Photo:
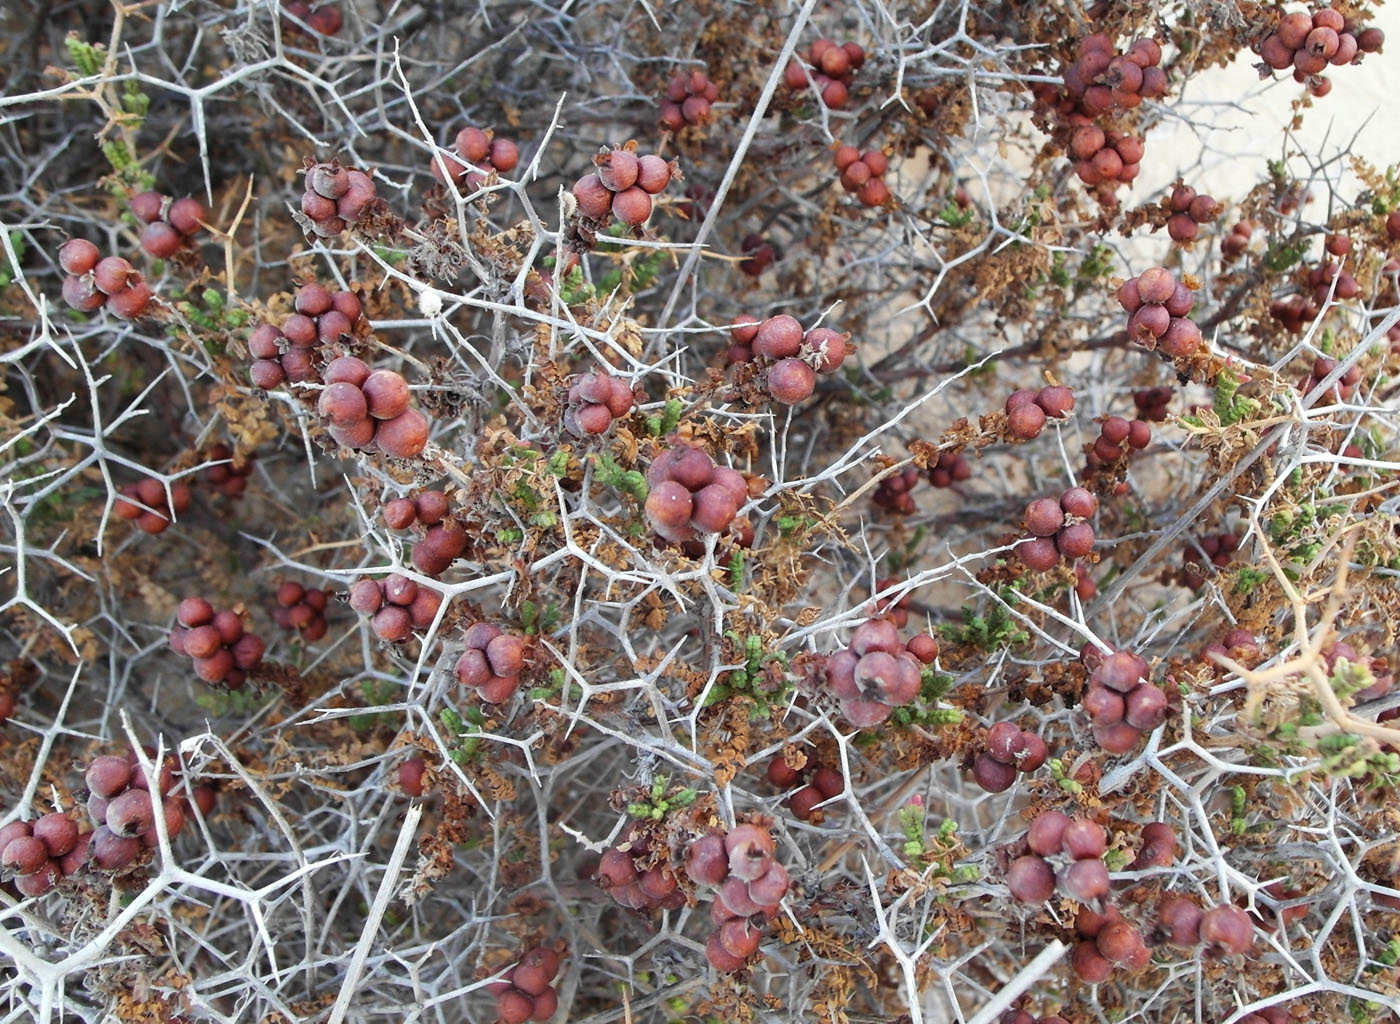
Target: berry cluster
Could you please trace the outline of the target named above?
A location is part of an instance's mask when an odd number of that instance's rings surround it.
[[[467,629],[464,638],[466,648],[455,664],[455,674],[461,684],[476,689],[484,702],[495,704],[504,703],[515,693],[520,683],[520,674],[524,667],[526,648],[524,638],[505,632],[495,625],[487,623],[476,623]]]
[[[1224,262],[1230,262],[1242,255],[1248,247],[1252,235],[1258,226],[1252,221],[1246,219],[1235,223],[1221,241],[1221,251]]]
[[[1286,298],[1272,300],[1269,312],[1291,332],[1296,333],[1301,332],[1305,324],[1312,320],[1329,300],[1346,300],[1358,297],[1361,292],[1359,283],[1351,273],[1333,261],[1325,261],[1310,268],[1305,279],[1306,285],[1311,291],[1311,298],[1302,293],[1296,293]],[[1341,238],[1349,244],[1344,236],[1329,236],[1329,239]]]
[[[593,159],[597,170],[581,178],[574,184],[572,191],[583,216],[599,225],[605,225],[613,215],[624,224],[635,227],[644,223],[652,213],[653,197],[665,189],[673,177],[679,179],[680,175],[678,163],[654,154],[636,156],[636,142],[630,142],[624,147],[605,147]]]
[[[1048,418],[1063,418],[1073,410],[1075,403],[1071,389],[1057,384],[1041,388],[1038,392],[1027,389],[1020,389],[1009,395],[1004,407],[1007,420],[1007,430],[1012,438],[1018,440],[1032,440],[1039,435]]]
[[[328,628],[325,616],[329,593],[322,589],[308,589],[294,581],[284,581],[278,585],[276,593],[276,607],[273,612],[274,621],[281,628],[298,630],[302,640],[308,642],[315,642],[324,636]]]
[[[136,218],[145,224],[140,236],[140,245],[149,254],[160,259],[170,258],[201,229],[205,211],[202,205],[192,197],[185,197],[175,200],[159,192],[149,191],[133,196],[130,201],[131,211]]]
[[[934,465],[929,468],[928,477],[930,484],[937,489],[951,487],[953,483],[969,479],[973,473],[970,461],[961,454],[943,450]],[[1046,404],[1041,405],[1041,412],[1045,411],[1048,405],[1058,407],[1050,404],[1052,400],[1047,397]],[[1071,396],[1068,408],[1073,408],[1073,401]]]
[[[496,999],[496,1011],[502,1024],[523,1024],[527,1021],[546,1021],[553,1017],[558,1008],[558,997],[552,983],[560,965],[559,954],[547,947],[537,947],[527,951],[507,975],[506,979],[491,983],[487,989]]]
[[[1180,581],[1195,589],[1204,584],[1205,568],[1202,556],[1217,568],[1228,568],[1241,541],[1240,535],[1230,532],[1220,532],[1202,537],[1196,542],[1187,541],[1183,546],[1183,558],[1184,566]]]
[[[810,757],[801,768],[792,768],[780,754],[769,762],[766,772],[769,782],[784,790],[803,784],[783,800],[785,804],[799,820],[810,821],[816,811],[817,805],[840,795],[845,791],[845,780],[839,771],[826,767],[816,767]]]
[[[406,530],[418,523],[430,527],[440,524],[451,510],[450,499],[445,492],[438,490],[424,490],[413,496],[393,499],[385,503],[381,511],[386,526],[395,530]]]
[[[143,848],[153,848],[159,843],[154,814],[159,807],[168,836],[172,838],[181,831],[186,821],[188,806],[185,796],[171,793],[175,783],[175,760],[169,756],[156,766],[158,801],[149,790],[148,780],[133,750],[125,756],[103,755],[95,758],[85,772],[85,782],[90,794],[86,805],[89,816],[96,828],[91,834],[87,859],[101,870],[119,870],[133,864]]]
[[[75,238],[63,243],[58,252],[58,262],[67,275],[62,283],[62,296],[67,305],[82,312],[93,312],[106,305],[113,314],[123,319],[136,319],[146,312],[154,296],[152,289],[126,259],[116,256],[101,258],[97,247],[86,239]]]
[[[850,84],[855,72],[862,66],[866,58],[863,48],[852,40],[840,45],[827,38],[820,38],[810,43],[805,62],[796,59],[785,68],[784,80],[786,87],[795,90],[807,89],[809,82],[814,83],[824,105],[832,109],[840,109],[848,103]]]
[[[380,639],[389,643],[407,642],[415,629],[421,630],[429,627],[436,617],[442,600],[440,593],[429,587],[422,586],[398,573],[391,573],[381,579],[361,579],[352,584],[348,592],[348,602],[355,611],[371,616],[371,628]]]
[[[1151,953],[1141,931],[1123,919],[1117,908],[1109,906],[1102,913],[1087,907],[1081,909],[1075,920],[1075,930],[1080,940],[1071,952],[1070,961],[1071,968],[1079,979],[1091,984],[1099,984],[1109,980],[1115,968],[1121,968],[1133,973],[1143,970],[1151,962]]]
[[[840,176],[840,183],[847,192],[855,194],[859,202],[870,207],[879,207],[889,202],[891,194],[882,177],[888,169],[888,158],[882,151],[873,149],[862,152],[854,146],[842,145],[835,151],[834,162]]]
[[[166,530],[176,515],[183,513],[189,508],[191,501],[191,489],[182,479],[170,482],[168,494],[164,484],[159,479],[149,478],[136,482],[123,485],[118,492],[122,495],[113,502],[113,514],[124,520],[134,520],[138,528],[149,534],[159,534]]]
[[[1143,825],[1140,834],[1142,844],[1134,858],[1127,866],[1128,871],[1139,871],[1154,867],[1168,867],[1174,862],[1177,855],[1176,835],[1170,825],[1160,822],[1151,822]]]
[[[1194,949],[1204,943],[1206,948],[1203,952],[1214,956],[1249,953],[1254,941],[1254,926],[1247,912],[1230,904],[1222,904],[1204,911],[1190,898],[1183,896],[1168,896],[1157,907],[1157,930],[1167,944],[1181,949]]]
[[[1358,365],[1354,364],[1345,370],[1333,384],[1321,396],[1321,402],[1342,402],[1350,399],[1362,378],[1362,371]],[[1319,357],[1314,360],[1310,374],[1300,385],[1300,389],[1303,394],[1308,394],[1333,372],[1338,367],[1338,360],[1330,357]]]
[[[1112,39],[1104,33],[1094,33],[1082,39],[1078,45],[1077,59],[1067,67],[1063,75],[1065,96],[1060,105],[1062,112],[1069,115],[1080,114],[1090,118],[1098,117],[1117,109],[1132,109],[1144,100],[1164,96],[1167,88],[1166,74],[1159,66],[1162,54],[1160,45],[1151,38],[1140,38],[1133,41],[1124,53],[1116,54]]]
[[[15,875],[15,887],[23,897],[33,898],[41,896],[53,889],[60,879],[76,871],[85,860],[88,845],[87,837],[80,837],[78,826],[68,815],[53,811],[32,821],[14,821],[0,828],[0,868]]]
[[[264,641],[256,635],[245,631],[240,615],[233,610],[216,611],[209,601],[199,597],[190,597],[181,601],[177,609],[177,625],[170,634],[169,643],[173,651],[193,659],[196,672],[200,679],[211,684],[222,683],[231,689],[239,689],[246,680],[246,674],[260,663],[265,651]]]
[[[1058,565],[1062,558],[1070,560],[1090,555],[1095,541],[1093,528],[1087,520],[1097,512],[1098,500],[1088,489],[1076,486],[1066,490],[1059,498],[1037,498],[1027,505],[1023,519],[1024,526],[1032,536],[1016,544],[1016,553],[1027,567],[1034,571],[1045,571]]]
[[[913,591],[906,591],[896,598],[880,598],[875,601],[876,616],[891,620],[898,629],[905,629],[909,620],[909,607],[912,603]],[[872,593],[878,593],[896,586],[903,582],[899,577],[892,576],[877,580]]]
[[[686,871],[695,883],[715,886],[718,890],[711,908],[711,919],[717,928],[707,939],[706,954],[711,965],[721,972],[736,972],[759,948],[763,923],[775,916],[789,886],[789,874],[774,858],[775,845],[768,828],[752,823],[741,823],[725,834],[711,833],[695,841],[687,852]]]
[[[747,484],[743,474],[733,469],[716,465],[706,452],[683,443],[661,452],[648,467],[646,477],[651,489],[645,503],[646,516],[653,530],[665,540],[680,543],[698,540],[701,533],[723,533],[735,519],[737,511],[748,499]]]
[[[248,480],[253,471],[253,456],[249,455],[240,463],[235,459],[233,450],[226,444],[219,442],[211,446],[204,455],[205,461],[221,464],[208,466],[203,478],[220,493],[228,497],[235,497],[242,494],[246,489]]]
[[[643,867],[646,861],[656,860],[651,840],[635,822],[629,829],[619,846],[606,850],[600,860],[597,875],[598,883],[611,898],[623,907],[645,913],[661,909],[679,909],[686,904],[685,894],[680,890],[674,872],[663,862]]]
[[[429,420],[420,410],[410,407],[411,394],[407,380],[398,372],[386,369],[374,370],[356,356],[340,356],[325,368],[325,384],[317,403],[318,412],[329,421],[329,434],[340,445],[367,451],[378,450],[391,457],[407,459],[419,455],[426,447],[430,430]]]
[[[466,550],[467,538],[465,530],[447,517],[451,511],[450,499],[445,492],[437,490],[425,490],[410,498],[406,497],[389,500],[382,508],[383,519],[389,528],[399,530],[421,525],[427,528],[423,536],[414,543],[411,554],[413,565],[424,575],[438,577]]]
[[[717,85],[710,80],[704,71],[696,69],[689,72],[678,72],[671,78],[661,103],[659,120],[662,127],[678,132],[687,125],[698,125],[708,120],[711,114],[711,105],[718,100],[719,92]]]
[[[1157,349],[1170,358],[1183,358],[1193,355],[1202,345],[1201,329],[1188,316],[1194,303],[1192,291],[1183,283],[1177,281],[1170,270],[1159,266],[1148,268],[1136,277],[1127,280],[1118,288],[1117,297],[1123,310],[1131,315],[1127,328],[1129,339],[1150,350]]]
[[[1112,464],[1126,457],[1130,450],[1142,450],[1151,443],[1151,427],[1145,420],[1137,419],[1130,421],[1118,416],[1108,416],[1102,420],[1100,434],[1089,448],[1088,457],[1088,466],[1093,469]]]
[[[998,722],[987,731],[984,750],[974,759],[972,767],[973,778],[983,790],[993,793],[1004,792],[1014,784],[1018,772],[1030,773],[1040,768],[1048,758],[1048,747],[1037,733],[1021,729],[1010,722]]]
[[[1162,422],[1169,416],[1168,405],[1174,393],[1172,387],[1160,386],[1134,391],[1132,395],[1139,419],[1150,422]]]
[[[1262,649],[1254,635],[1248,630],[1241,628],[1231,629],[1220,641],[1207,644],[1202,653],[1208,660],[1210,654],[1217,654],[1228,657],[1235,661],[1248,667],[1255,665],[1262,657]]]
[[[358,297],[351,291],[331,292],[314,282],[299,287],[294,298],[294,313],[286,318],[280,328],[268,323],[259,323],[250,334],[246,345],[254,359],[250,369],[250,377],[254,386],[265,389],[277,387],[285,381],[302,382],[316,377],[314,348],[319,344],[330,344],[363,331],[366,325]]]
[[[763,236],[751,234],[744,237],[740,246],[746,258],[738,263],[739,269],[748,276],[757,278],[774,262],[782,257],[782,251],[775,243]]]
[[[457,157],[438,153],[432,161],[431,172],[438,181],[445,183],[447,175],[468,194],[476,192],[482,185],[490,173],[507,174],[517,166],[519,158],[518,146],[512,140],[494,135],[494,131],[468,126],[458,132],[453,142]]]
[[[1074,159],[1076,174],[1085,185],[1098,188],[1100,200],[1107,201],[1111,196],[1111,190],[1118,184],[1128,184],[1137,177],[1144,152],[1143,140],[1137,136],[1104,129],[1092,123],[1078,125],[1070,139],[1070,155]]]
[[[932,663],[938,654],[937,640],[930,634],[917,635],[905,643],[900,640],[896,626],[888,618],[872,618],[855,630],[849,647],[835,652],[826,659],[825,678],[832,693],[839,699],[842,713],[849,723],[858,728],[869,728],[884,722],[896,707],[910,704],[922,689],[922,666]]]
[[[305,190],[301,200],[301,212],[310,220],[313,232],[320,237],[334,237],[361,218],[377,198],[377,190],[373,178],[363,171],[343,168],[337,160],[326,163],[314,164],[305,170]]]
[[[624,418],[635,406],[635,396],[631,387],[626,381],[602,371],[580,375],[571,385],[568,392],[568,403],[562,418],[565,430],[577,437],[594,436],[602,434],[609,430],[614,420]]]
[[[1192,241],[1196,238],[1199,226],[1210,224],[1219,218],[1223,208],[1219,202],[1209,195],[1197,193],[1193,187],[1178,183],[1173,189],[1167,202],[1171,214],[1167,221],[1167,232],[1174,241],[1184,244]]]
[[[738,345],[751,345],[754,355],[774,361],[768,371],[768,391],[775,400],[788,405],[794,405],[810,397],[815,388],[816,374],[832,374],[842,365],[849,349],[849,335],[830,328],[818,327],[804,332],[800,322],[785,313],[757,322],[743,322],[731,328],[731,335]]]
[[[1049,810],[1040,814],[1032,821],[1024,839],[1029,852],[1013,860],[1006,869],[1005,878],[1009,891],[1015,899],[1030,903],[1044,903],[1058,890],[1063,896],[1080,903],[1097,905],[1108,895],[1110,887],[1109,873],[1101,859],[1107,847],[1105,831],[1099,824],[1087,818],[1071,818],[1059,810]]]
[[[1310,93],[1319,97],[1327,95],[1331,88],[1331,82],[1321,73],[1330,65],[1337,66],[1358,62],[1361,53],[1379,51],[1385,36],[1379,28],[1357,29],[1337,10],[1321,8],[1312,13],[1296,12],[1285,15],[1274,30],[1260,42],[1258,52],[1263,61],[1260,71],[1262,77],[1268,77],[1268,70],[1282,71],[1292,68],[1295,81],[1306,84]]]
[[[872,495],[872,502],[879,508],[903,515],[913,515],[917,509],[911,492],[920,479],[918,468],[909,466],[896,473],[880,481]]]
[[[342,13],[338,5],[333,3],[319,3],[314,6],[309,0],[289,0],[282,5],[284,11],[304,24],[318,34],[324,36],[335,36],[340,30],[343,23]],[[284,31],[303,35],[303,29],[295,22],[283,18]]]
[[[1090,643],[1081,655],[1081,660],[1090,671],[1081,703],[1090,720],[1095,741],[1109,754],[1124,754],[1135,748],[1145,733],[1157,728],[1166,720],[1168,705],[1166,693],[1150,681],[1147,661],[1132,652],[1122,651],[1105,654]]]

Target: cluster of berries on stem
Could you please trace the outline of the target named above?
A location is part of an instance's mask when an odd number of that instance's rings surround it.
[[[1039,436],[1047,420],[1063,418],[1073,410],[1075,403],[1071,388],[1059,385],[1050,385],[1035,391],[1028,389],[1018,389],[1007,398],[1004,408],[1008,433],[1012,439],[1022,441],[1031,440]]]
[[[1093,528],[1088,521],[1098,509],[1098,498],[1085,488],[1076,486],[1068,489],[1058,498],[1037,498],[1027,505],[1023,518],[1024,526],[1031,536],[1017,544],[1015,551],[1023,563],[1033,571],[1043,571],[1054,568],[1063,559],[1071,560],[1087,556],[1092,552],[1095,540]]]
[[[140,233],[140,245],[149,255],[164,260],[172,256],[201,230],[205,212],[203,206],[191,196],[175,199],[154,190],[132,196],[130,203],[132,214],[145,225]]]
[[[817,812],[817,806],[842,794],[845,790],[845,780],[839,771],[829,767],[818,767],[810,757],[800,768],[793,768],[781,754],[770,761],[766,770],[766,776],[770,783],[784,790],[796,788],[783,802],[799,820],[810,821]]]
[[[1132,751],[1140,741],[1143,734],[1154,730],[1166,720],[1168,708],[1167,693],[1150,681],[1148,663],[1140,656],[1129,651],[1104,652],[1091,643],[1081,652],[1081,661],[1089,671],[1088,682],[1080,703],[1090,720],[1095,741],[1109,754],[1123,754]]]
[[[523,1024],[527,1021],[546,1021],[554,1016],[558,1008],[558,997],[552,983],[560,965],[560,958],[553,949],[546,947],[535,947],[526,952],[503,980],[492,982],[487,988],[496,1000],[496,1011],[502,1024]]]
[[[504,631],[491,623],[475,623],[467,629],[464,637],[465,649],[456,662],[454,670],[458,680],[462,685],[476,689],[483,701],[493,704],[501,704],[508,700],[518,689],[524,664],[526,649],[524,638]]]
[[[811,396],[815,389],[817,374],[832,374],[842,365],[849,349],[849,336],[831,328],[819,327],[804,331],[799,321],[789,315],[782,314],[759,321],[753,317],[731,326],[731,355],[748,345],[754,357],[771,360],[767,377],[768,391],[775,401],[788,405],[795,405]]]
[[[94,312],[104,306],[121,319],[135,319],[145,314],[154,297],[153,290],[127,260],[118,256],[101,257],[97,246],[85,239],[75,238],[63,243],[58,252],[58,261],[66,276],[62,285],[62,295],[68,306],[81,312]]]
[[[1138,275],[1123,282],[1117,293],[1120,305],[1130,316],[1127,328],[1129,339],[1149,350],[1158,350],[1172,359],[1191,357],[1202,345],[1202,332],[1189,315],[1194,303],[1193,290],[1177,280],[1170,270],[1158,266],[1148,268]]]
[[[679,131],[689,125],[703,124],[710,118],[712,105],[719,99],[718,86],[710,80],[704,70],[695,69],[688,72],[677,72],[669,82],[661,103],[659,121],[664,128],[674,131]]]
[[[685,894],[680,890],[674,873],[664,857],[658,859],[654,854],[661,852],[638,824],[633,823],[628,829],[621,843],[605,851],[599,862],[597,880],[609,897],[622,906],[639,912],[650,913],[659,909],[679,909],[686,904]]]
[[[1088,449],[1087,464],[1091,470],[1114,464],[1128,455],[1131,450],[1144,450],[1151,442],[1151,428],[1147,421],[1140,419],[1129,420],[1116,416],[1106,416],[1100,426],[1100,434]]]
[[[121,519],[134,521],[139,529],[148,534],[160,534],[168,528],[175,516],[188,510],[192,496],[190,486],[182,480],[170,481],[168,493],[164,483],[160,479],[148,478],[137,482],[123,485],[119,492],[121,496],[114,501],[112,513]]]
[[[791,90],[806,90],[811,82],[815,85],[824,106],[833,109],[840,109],[848,103],[850,85],[855,72],[864,64],[866,57],[863,47],[852,41],[838,45],[831,39],[819,38],[809,45],[805,60],[793,60],[785,70],[784,83]]]
[[[51,812],[31,821],[16,820],[0,828],[0,870],[14,875],[14,886],[22,897],[36,898],[52,890],[60,880],[78,869],[86,858],[88,838],[80,835],[77,823],[65,813]]]
[[[921,477],[916,466],[906,466],[901,470],[882,479],[870,498],[876,507],[902,515],[912,515],[918,510],[911,492]]]
[[[1248,247],[1252,236],[1258,225],[1246,218],[1235,223],[1221,240],[1221,247],[1222,260],[1227,263],[1232,262],[1245,252]]]
[[[316,282],[309,282],[298,289],[294,297],[294,312],[285,319],[280,328],[270,323],[259,323],[250,333],[247,344],[254,361],[250,368],[250,380],[256,388],[271,389],[289,381],[298,383],[316,379],[315,350],[317,346],[338,343],[342,338],[358,336],[367,329],[360,301],[351,290],[331,292]]]
[[[233,450],[226,444],[219,442],[211,446],[204,454],[205,461],[215,463],[206,469],[204,475],[205,481],[226,497],[237,497],[246,490],[248,480],[253,471],[253,458],[251,454],[241,459],[236,458]]]
[[[371,627],[378,638],[388,643],[406,642],[413,635],[413,631],[427,629],[437,616],[442,598],[438,591],[430,587],[422,586],[399,573],[391,573],[380,579],[360,579],[349,588],[348,599],[351,608],[362,614],[371,616]]]
[[[1191,242],[1196,238],[1199,226],[1209,225],[1218,219],[1223,209],[1220,203],[1207,194],[1199,193],[1190,186],[1178,183],[1173,189],[1167,201],[1167,206],[1170,212],[1166,225],[1169,236],[1176,242],[1184,244]]]
[[[1206,563],[1203,558],[1215,567],[1223,569],[1229,566],[1239,546],[1241,539],[1237,533],[1225,531],[1206,535],[1195,541],[1188,541],[1183,544],[1183,569],[1179,581],[1196,590],[1205,583]]]
[[[417,526],[425,527],[424,533],[412,546],[411,559],[416,569],[427,576],[438,577],[465,551],[468,539],[465,530],[448,516],[451,512],[451,501],[446,492],[439,490],[424,490],[411,497],[396,498],[385,503],[381,511],[385,523],[390,529],[405,530]]]
[[[605,147],[594,157],[595,171],[581,178],[574,184],[572,192],[581,214],[596,225],[605,226],[612,217],[633,228],[642,225],[651,215],[655,196],[663,191],[672,179],[680,177],[679,164],[652,153],[638,157],[634,140],[621,147]]]
[[[260,663],[265,652],[264,641],[255,634],[246,632],[240,614],[231,610],[216,611],[209,601],[199,597],[189,597],[181,601],[177,609],[177,625],[170,634],[169,643],[172,650],[193,660],[196,673],[203,682],[214,684],[222,683],[231,689],[239,689],[246,680],[246,674]]]
[[[1327,67],[1358,63],[1363,53],[1378,51],[1384,42],[1384,33],[1378,28],[1360,29],[1347,21],[1341,12],[1330,8],[1321,8],[1311,13],[1295,12],[1283,16],[1275,29],[1260,41],[1258,52],[1263,62],[1259,69],[1262,77],[1268,78],[1271,71],[1292,70],[1295,81],[1306,85],[1312,95],[1320,97],[1330,93],[1331,81],[1322,73]]]
[[[1027,852],[1011,861],[1004,874],[1008,888],[1014,899],[1029,903],[1044,903],[1058,890],[1063,896],[1080,903],[1098,906],[1108,896],[1110,888],[1109,872],[1101,859],[1107,847],[1106,835],[1102,826],[1088,818],[1072,818],[1057,809],[1040,813],[1032,822],[1023,840]]]
[[[155,814],[162,814],[167,835],[172,838],[182,830],[188,815],[186,796],[172,792],[176,781],[175,759],[169,755],[155,765],[156,793],[151,792],[148,778],[132,750],[126,756],[104,755],[95,758],[85,771],[85,782],[90,794],[87,804],[88,815],[96,828],[91,834],[88,847],[88,859],[96,867],[103,870],[120,870],[132,864],[144,848],[154,848],[159,843]]]
[[[305,174],[305,189],[301,201],[301,212],[309,219],[313,233],[320,237],[334,237],[363,217],[377,198],[377,188],[371,175],[357,169],[346,169],[334,160],[328,163],[317,163],[307,167]]]
[[[895,624],[887,618],[871,618],[855,630],[850,646],[831,654],[826,660],[824,675],[829,689],[839,699],[843,717],[856,728],[870,728],[884,722],[896,707],[907,705],[917,698],[922,687],[923,667],[935,661],[939,648],[936,638],[930,634],[917,635],[906,642],[900,640]]]
[[[273,612],[274,621],[282,629],[296,629],[304,642],[315,642],[324,636],[328,628],[325,616],[329,596],[326,590],[314,588],[309,589],[294,581],[284,581],[278,585],[276,593],[276,606]]]
[[[597,371],[581,375],[573,381],[568,391],[567,403],[563,416],[563,425],[568,432],[576,437],[596,436],[607,432],[615,421],[631,413],[636,401],[631,385],[625,380],[603,371]]]
[[[776,915],[780,901],[786,895],[790,882],[787,871],[774,859],[775,845],[769,829],[762,823],[742,823],[726,833],[710,833],[692,843],[686,856],[686,871],[695,883],[717,887],[710,915],[716,929],[707,939],[706,952],[710,964],[721,972],[737,972],[757,950],[762,940],[762,927]]]
[[[875,149],[860,151],[856,146],[842,145],[835,151],[834,160],[843,189],[855,195],[860,203],[871,208],[886,205],[892,196],[882,178],[888,168],[888,158],[882,151]]]
[[[353,356],[341,356],[331,361],[325,372],[325,386],[318,399],[317,410],[329,423],[329,434],[340,445],[365,451],[377,450],[389,456],[406,459],[419,455],[427,446],[431,424],[424,413],[410,406],[411,394],[407,380],[395,370],[373,370],[362,360]]]
[[[1011,722],[1000,722],[992,726],[987,732],[983,751],[975,757],[972,767],[973,778],[983,790],[993,793],[1004,792],[1014,784],[1018,772],[1028,774],[1040,768],[1048,758],[1048,749],[1043,739],[1031,730],[1023,730]]]
[[[490,173],[507,174],[517,166],[520,153],[515,142],[507,138],[495,135],[493,131],[467,125],[455,135],[453,148],[457,156],[439,153],[434,156],[430,171],[438,181],[445,183],[448,177],[468,194],[475,193],[482,185]]]
[[[742,473],[730,468],[716,465],[707,453],[697,448],[678,443],[662,452],[648,467],[646,475],[650,490],[645,503],[646,517],[653,530],[665,540],[677,543],[695,542],[704,534],[721,534],[736,522],[736,512],[748,499],[747,483]],[[741,531],[751,537],[751,531],[741,519]]]

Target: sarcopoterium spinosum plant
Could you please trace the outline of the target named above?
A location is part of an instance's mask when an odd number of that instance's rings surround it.
[[[1400,176],[1372,76],[1388,68],[1381,4],[1023,3],[799,5],[577,3],[377,5],[360,0],[122,6],[79,0],[0,28],[7,78],[0,192],[0,871],[4,1006],[34,1021],[725,1021],[1028,1024],[1393,1024],[1400,1001],[1400,702],[1394,690],[1400,595]],[[1379,108],[1371,128],[1306,134]],[[1215,131],[1238,109],[1249,131]]]

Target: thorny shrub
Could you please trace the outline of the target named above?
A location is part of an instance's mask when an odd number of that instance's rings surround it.
[[[1400,999],[1400,700],[1393,691],[1400,556],[1396,493],[1400,172],[1365,160],[1378,121],[1339,155],[1237,133],[1230,152],[1187,153],[1165,142],[1169,122],[1204,122],[1220,97],[1182,99],[1195,76],[1242,61],[1266,84],[1237,102],[1310,122],[1367,99],[1350,64],[1386,59],[1370,4],[955,2],[924,4],[190,2],[129,4],[6,5],[0,144],[0,745],[3,1006],[12,1018],[48,1021],[568,1021],[1383,1022]]]

